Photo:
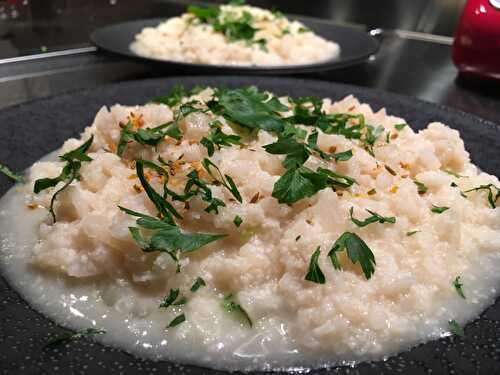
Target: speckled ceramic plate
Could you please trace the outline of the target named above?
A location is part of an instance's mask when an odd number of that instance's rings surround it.
[[[155,27],[166,18],[147,19],[131,21],[108,26],[95,30],[90,36],[91,41],[100,48],[107,51],[153,63],[180,68],[185,71],[202,73],[245,74],[292,74],[314,72],[336,69],[361,63],[378,50],[379,44],[375,39],[365,32],[357,28],[335,25],[328,21],[310,18],[294,17],[303,23],[317,34],[340,45],[341,51],[340,57],[313,64],[285,66],[262,67],[250,66],[223,66],[182,62],[170,61],[140,56],[130,50],[129,46],[135,39],[135,35],[145,27]]]
[[[500,126],[464,113],[414,99],[375,90],[318,81],[254,77],[191,77],[187,78],[171,78],[122,83],[41,100],[10,108],[0,112],[0,159],[17,170],[25,169],[45,154],[59,147],[66,138],[76,135],[91,122],[96,111],[104,104],[140,104],[157,95],[166,93],[176,82],[191,87],[197,84],[222,85],[229,87],[253,84],[280,94],[309,95],[339,99],[348,94],[355,94],[360,100],[370,103],[375,109],[386,107],[389,113],[405,118],[414,129],[421,129],[431,121],[441,121],[460,131],[475,164],[490,174],[500,175]],[[65,330],[30,308],[8,284],[5,280],[0,278],[0,374],[136,374],[217,375],[225,372],[190,366],[183,366],[165,362],[155,362],[138,359],[122,351],[104,346],[86,339],[49,349],[43,349],[49,337]],[[354,367],[339,367],[328,370],[314,370],[309,374],[494,374],[500,372],[500,299],[475,321],[465,326],[465,338],[448,337],[419,346],[383,361],[360,364]],[[0,194],[5,193],[12,184],[0,176]]]

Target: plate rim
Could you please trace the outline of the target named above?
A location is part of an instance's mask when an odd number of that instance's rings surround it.
[[[40,98],[13,105],[0,110],[0,114],[17,110],[18,108],[45,102],[55,99],[75,95],[95,92],[97,90],[104,90],[114,87],[125,86],[132,86],[138,83],[143,83],[167,81],[173,85],[177,80],[191,83],[197,80],[217,80],[222,78],[227,81],[233,80],[244,79],[251,80],[264,79],[268,81],[270,86],[279,84],[280,81],[284,81],[308,84],[319,83],[326,86],[336,86],[346,91],[365,92],[375,94],[377,93],[385,95],[388,101],[395,99],[402,99],[405,105],[411,105],[417,107],[422,105],[429,106],[445,112],[454,114],[479,124],[484,125],[500,132],[500,125],[496,123],[482,118],[476,115],[469,113],[443,105],[380,89],[309,78],[308,79],[291,77],[271,77],[262,76],[258,77],[252,76],[220,75],[196,75],[194,76],[174,76],[150,78],[137,80],[130,80],[106,84],[90,88],[77,89]],[[9,289],[15,293],[30,309],[43,318],[53,323],[59,329],[61,328],[68,329],[67,326],[54,321],[32,307],[19,293],[16,289],[12,287],[8,279],[0,272],[0,278],[5,282]],[[186,364],[179,364],[191,369],[195,367],[211,374],[221,373],[220,370],[216,370],[209,368]],[[313,369],[312,374],[322,374],[330,371],[335,372],[336,370],[343,371],[344,366],[338,366],[327,370],[321,369]],[[496,302],[482,311],[480,315],[500,301],[500,297],[496,297]],[[433,340],[428,342],[412,346],[408,351],[430,342],[439,341]],[[163,361],[175,366],[180,365],[174,362]],[[364,362],[360,364],[370,364],[380,362],[376,361],[374,362]],[[262,372],[249,372],[249,374],[265,374]],[[478,318],[468,322],[468,325],[476,322]],[[123,350],[118,348],[118,350],[129,355],[129,353]],[[99,343],[99,345],[110,347],[111,346]],[[61,111],[67,111],[67,109],[62,108]],[[84,129],[76,129],[80,132]],[[391,355],[391,359],[397,355]],[[447,124],[452,127],[454,124]]]

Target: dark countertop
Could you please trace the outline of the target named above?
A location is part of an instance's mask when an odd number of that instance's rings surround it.
[[[500,88],[484,84],[473,84],[457,79],[457,71],[451,61],[451,52],[450,39],[443,38],[424,40],[418,35],[414,35],[403,32],[384,32],[379,52],[364,64],[335,71],[305,75],[301,77],[348,83],[361,86],[378,88],[445,105],[468,112],[500,124]],[[90,88],[119,81],[186,74],[184,72],[159,66],[153,66],[101,52],[87,52],[77,54],[20,62],[3,63],[0,59],[0,108],[47,96],[84,88]]]

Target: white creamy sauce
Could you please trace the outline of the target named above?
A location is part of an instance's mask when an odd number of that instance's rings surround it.
[[[323,101],[325,113],[361,113],[368,123],[378,123],[390,134],[398,134],[388,143],[381,137],[371,155],[358,141],[320,133],[317,145],[325,152],[353,150],[352,159],[337,163],[311,158],[306,167],[326,166],[356,179],[359,183],[341,192],[326,189],[288,207],[271,197],[274,184],[283,173],[282,156],[266,153],[262,146],[274,142],[277,137],[262,130],[245,148],[231,147],[220,150],[210,159],[233,178],[243,197],[241,205],[219,186],[212,186],[214,195],[228,203],[217,215],[203,211],[206,206],[196,197],[188,209],[181,202],[172,202],[185,218],[178,223],[185,230],[229,235],[181,258],[181,272],[175,273],[175,265],[166,254],[142,252],[126,229],[136,221],[118,210],[118,205],[156,216],[155,208],[140,188],[129,161],[140,158],[178,161],[182,153],[184,162],[169,183],[180,192],[186,175],[207,153],[198,141],[209,132],[213,114],[192,113],[180,125],[184,134],[182,142],[166,141],[156,150],[129,145],[123,159],[109,152],[120,138],[120,125],[134,119],[139,126],[156,126],[172,120],[172,111],[164,105],[102,108],[79,140],[69,139],[58,153],[53,153],[30,169],[28,185],[14,187],[0,201],[0,270],[10,283],[34,308],[64,326],[75,329],[93,327],[107,331],[94,339],[142,357],[230,370],[271,369],[305,369],[383,359],[423,342],[449,335],[449,320],[456,320],[461,326],[479,315],[497,297],[500,274],[499,209],[489,208],[484,191],[461,196],[459,192],[487,183],[498,185],[498,178],[480,172],[471,162],[457,131],[435,122],[416,134],[410,127],[395,131],[403,120],[372,109],[351,96],[339,102]],[[95,139],[89,154],[93,161],[82,164],[81,179],[57,197],[56,213],[59,220],[53,226],[45,208],[29,209],[27,203],[48,207],[53,188],[33,196],[31,191],[36,178],[57,176],[63,164],[54,162],[55,156],[78,146],[93,133]],[[376,259],[375,274],[367,281],[358,265],[351,264],[344,254],[339,255],[343,270],[335,270],[326,255],[333,242],[345,231],[357,232],[371,248]],[[357,229],[348,216],[352,206],[358,219],[367,218],[365,207],[398,220],[392,224],[376,223]],[[319,263],[327,279],[324,285],[304,280],[313,250],[319,245],[322,251]],[[252,327],[220,306],[224,294],[232,292],[254,322]],[[185,305],[160,310],[159,304],[171,288],[179,288],[188,301]],[[193,294],[188,290],[198,275],[208,284]],[[460,275],[466,299],[460,297],[451,283]],[[167,330],[167,323],[183,312],[186,322]],[[426,184],[428,192],[418,194],[414,179]],[[449,168],[469,177],[456,179],[444,172]],[[432,205],[450,207],[441,214],[431,212]],[[244,219],[239,228],[232,223],[237,214]],[[210,100],[210,89],[197,99]],[[233,130],[220,116],[227,134]],[[150,175],[157,190],[162,185]],[[390,174],[384,166],[396,170]],[[251,200],[259,192],[261,199]]]
[[[34,245],[38,240],[37,227],[48,216],[44,209],[31,210],[25,207],[25,195],[13,188],[0,200],[1,254],[1,269],[12,287],[16,290],[37,310],[58,323],[75,330],[91,327],[106,329],[106,334],[94,337],[97,341],[119,348],[138,356],[156,360],[169,360],[180,363],[197,364],[219,369],[236,370],[263,369],[291,369],[324,367],[336,364],[353,364],[358,361],[374,358],[351,357],[352,359],[318,356],[313,353],[301,351],[287,337],[287,322],[272,320],[261,322],[251,330],[220,309],[218,300],[207,292],[198,299],[192,309],[200,308],[211,311],[209,319],[192,323],[198,324],[196,329],[190,329],[191,324],[188,319],[185,326],[176,328],[183,330],[181,335],[174,328],[166,331],[165,327],[169,320],[165,312],[159,311],[144,318],[131,318],[128,313],[109,306],[102,300],[99,283],[83,283],[49,275],[34,270],[28,263]],[[418,337],[410,342],[403,337],[395,341],[386,352],[386,356],[406,350],[417,343],[447,335],[447,321],[451,315],[459,322],[466,322],[476,317],[484,308],[493,303],[500,280],[500,255],[490,254],[478,259],[464,279],[467,284],[467,301],[452,298],[442,303],[432,315],[422,317]]]

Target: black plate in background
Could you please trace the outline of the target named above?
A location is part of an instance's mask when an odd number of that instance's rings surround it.
[[[313,64],[288,66],[275,66],[269,67],[247,66],[215,65],[170,61],[140,56],[131,51],[129,46],[135,39],[135,35],[145,27],[155,27],[166,18],[144,19],[115,24],[95,30],[90,36],[92,43],[105,50],[122,55],[146,61],[164,64],[166,67],[173,66],[188,71],[205,74],[214,73],[232,74],[236,73],[247,74],[292,74],[316,72],[340,68],[361,63],[378,50],[379,44],[375,39],[365,32],[357,28],[335,25],[327,21],[311,18],[293,17],[303,23],[317,34],[329,40],[336,42],[341,48],[340,57]]]
[[[122,83],[41,100],[0,111],[0,160],[18,170],[26,168],[42,156],[58,147],[69,137],[78,135],[85,126],[89,125],[98,109],[103,105],[144,103],[154,96],[166,93],[177,82],[192,88],[195,84],[222,85],[229,87],[254,84],[277,93],[298,96],[311,95],[339,99],[352,93],[361,100],[370,103],[376,109],[386,107],[389,113],[405,118],[414,129],[423,129],[430,121],[441,121],[460,131],[474,162],[487,172],[500,176],[500,126],[467,114],[411,98],[376,90],[319,81],[262,77],[222,77],[190,77],[158,79]],[[221,375],[226,373],[193,366],[180,366],[165,362],[155,362],[138,359],[122,351],[85,340],[53,349],[43,350],[48,337],[63,330],[31,308],[0,277],[0,374],[104,374]],[[500,299],[465,328],[466,338],[450,337],[426,343],[383,362],[364,363],[352,368],[341,367],[328,370],[314,370],[309,374],[360,374],[495,374],[500,368]],[[12,184],[0,175],[0,194],[4,194]]]

